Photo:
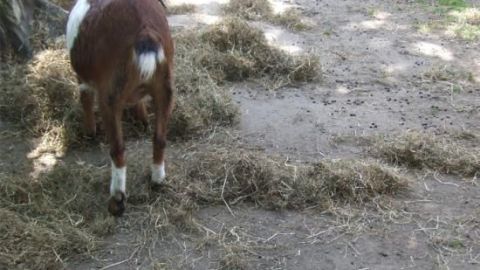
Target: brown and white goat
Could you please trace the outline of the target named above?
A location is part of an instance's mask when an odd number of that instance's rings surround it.
[[[125,147],[122,132],[122,111],[128,106],[133,106],[140,120],[147,123],[147,113],[143,98],[147,94],[151,96],[155,117],[153,148],[152,182],[158,184],[165,179],[164,151],[166,143],[167,122],[170,116],[173,104],[173,60],[174,48],[166,16],[164,4],[158,0],[78,0],[69,15],[66,37],[72,66],[80,81],[81,101],[84,113],[84,125],[88,134],[94,136],[96,132],[94,112],[94,96],[96,95],[107,138],[110,144],[111,168],[110,198],[107,209],[114,215],[121,215],[125,209],[126,170]]]

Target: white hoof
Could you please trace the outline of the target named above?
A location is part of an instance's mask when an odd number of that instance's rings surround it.
[[[152,182],[156,184],[161,184],[164,180],[166,176],[164,162],[161,163],[163,164],[158,165],[154,164],[151,166],[152,178]]]
[[[125,193],[126,187],[126,167],[121,168],[117,168],[113,162],[112,161],[111,168],[111,178],[110,189],[110,193],[113,197],[118,191],[124,193]]]

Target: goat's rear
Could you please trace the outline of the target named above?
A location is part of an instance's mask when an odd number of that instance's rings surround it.
[[[157,184],[161,183],[165,177],[164,160],[164,150],[166,143],[167,122],[171,112],[173,95],[173,44],[163,5],[159,0],[78,0],[69,16],[67,27],[67,45],[70,51],[72,66],[79,78],[82,104],[84,111],[84,123],[87,135],[95,136],[96,127],[93,109],[94,96],[96,93],[105,131],[111,147],[110,153],[112,160],[112,175],[110,189],[111,198],[109,204],[110,213],[121,216],[125,207],[126,165],[121,122],[123,111],[127,106],[132,106],[140,121],[147,124],[147,113],[143,98],[145,94],[151,95],[155,116],[155,123],[153,145],[152,181]]]

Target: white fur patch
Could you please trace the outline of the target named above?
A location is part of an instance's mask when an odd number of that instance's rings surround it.
[[[125,193],[126,187],[126,166],[122,168],[117,168],[113,162],[111,164],[111,177],[110,190],[110,194],[113,196],[118,191]]]
[[[137,62],[140,72],[140,73],[142,80],[147,81],[152,77],[156,69],[157,62],[157,58],[155,53],[153,52],[147,52],[149,53],[144,53],[139,55],[138,58],[138,64]]]
[[[164,52],[162,48],[159,48],[159,49],[156,54],[153,52],[149,52],[143,53],[138,56],[137,57],[137,64],[139,68],[141,77],[143,81],[147,81],[150,80],[154,73],[156,69],[157,65],[157,63],[161,63],[165,60],[165,56]]]
[[[152,176],[152,181],[157,184],[159,184],[163,182],[166,176],[164,162],[163,162],[159,165],[154,164],[151,166]]]
[[[165,55],[164,51],[162,47],[160,47],[157,53],[157,60],[160,64],[161,63],[165,61]]]
[[[76,4],[70,12],[67,24],[66,37],[67,47],[70,51],[72,49],[76,38],[78,34],[79,28],[90,7],[88,0],[77,0]]]

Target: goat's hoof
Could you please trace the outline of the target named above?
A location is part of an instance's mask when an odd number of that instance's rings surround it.
[[[159,185],[163,184],[166,178],[165,167],[164,163],[160,164],[161,165],[152,164],[151,169],[151,183],[154,185]]]
[[[151,182],[150,185],[150,189],[155,192],[159,192],[160,191],[164,188],[164,184],[163,183],[159,183]]]
[[[122,216],[125,210],[126,206],[126,197],[124,193],[123,192],[117,191],[114,196],[113,196],[109,199],[108,206],[108,210],[113,216],[117,216],[118,217]]]

